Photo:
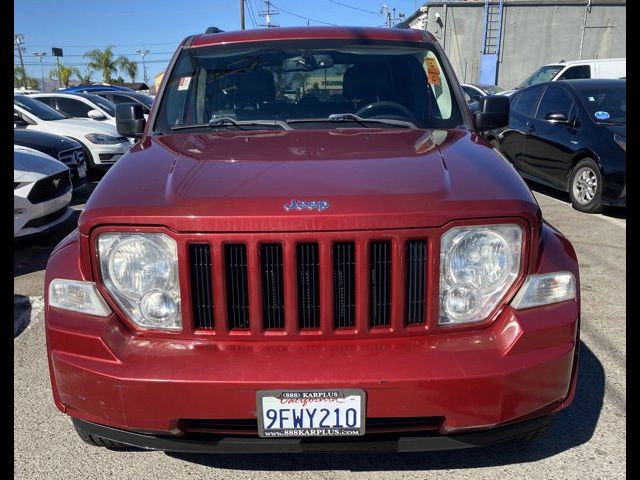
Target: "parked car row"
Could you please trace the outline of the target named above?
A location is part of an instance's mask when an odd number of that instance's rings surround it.
[[[103,85],[95,93],[75,92],[60,92],[46,93],[17,91],[14,95],[14,237],[22,237],[47,231],[63,224],[72,212],[69,206],[73,192],[80,190],[87,184],[88,174],[108,169],[132,146],[133,140],[119,134],[115,126],[115,100],[119,103],[127,102],[141,104],[145,113],[150,111],[152,99],[133,91],[108,89]]]

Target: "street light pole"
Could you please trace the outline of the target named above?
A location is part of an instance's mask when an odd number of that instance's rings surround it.
[[[142,57],[143,67],[143,80],[146,85],[148,82],[147,76],[147,72],[145,60],[145,56],[149,53],[150,53],[150,50],[146,49],[137,49],[136,52]]]
[[[33,55],[37,56],[39,59],[41,67],[42,90],[43,92],[47,91],[45,89],[44,77],[43,64],[43,57],[47,55],[47,53],[45,52],[33,52]]]
[[[18,51],[19,57],[20,62],[23,73],[23,86],[26,90],[27,86],[27,76],[25,68],[22,54],[23,48],[21,45],[24,40],[24,34],[14,34],[14,42]]]

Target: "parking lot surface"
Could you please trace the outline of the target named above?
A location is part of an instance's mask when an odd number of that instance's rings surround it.
[[[546,436],[534,442],[497,445],[480,449],[404,454],[192,455],[145,451],[116,452],[87,446],[77,437],[68,418],[56,410],[51,397],[44,339],[42,288],[46,261],[51,250],[73,227],[77,213],[65,228],[53,234],[15,244],[14,321],[14,431],[15,479],[67,479],[104,478],[125,479],[164,478],[229,478],[248,479],[263,478],[338,479],[342,478],[397,479],[451,478],[460,479],[546,479],[612,479],[625,478],[626,450],[626,355],[625,293],[626,279],[626,222],[624,210],[614,210],[601,215],[582,214],[571,208],[566,197],[532,185],[545,218],[569,238],[577,251],[581,271],[582,313],[580,363],[576,396],[571,407],[558,415]],[[86,198],[81,196],[74,201],[74,208],[80,211]]]

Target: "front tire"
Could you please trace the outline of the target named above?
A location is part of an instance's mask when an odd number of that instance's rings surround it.
[[[600,213],[603,209],[601,199],[603,187],[603,183],[599,168],[595,161],[589,158],[586,158],[577,163],[572,171],[569,184],[569,194],[572,205],[576,210],[587,213]]]

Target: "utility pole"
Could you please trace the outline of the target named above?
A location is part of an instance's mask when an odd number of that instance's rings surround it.
[[[18,51],[19,58],[21,66],[23,73],[23,86],[26,90],[27,86],[27,76],[22,55],[22,51],[25,50],[24,47],[21,46],[24,40],[24,34],[14,34],[14,43]]]
[[[42,87],[42,91],[45,92],[44,74],[43,67],[43,57],[47,55],[47,53],[45,52],[33,52],[33,55],[37,56],[39,59],[41,67],[41,73]]]
[[[271,16],[279,13],[279,12],[271,10],[272,6],[270,0],[264,0],[264,5],[265,3],[266,10],[259,12],[259,16],[265,17],[265,24],[259,25],[268,28],[279,27],[279,25],[273,24],[271,22]]]
[[[149,52],[150,54],[150,50],[146,49],[137,49],[136,52],[142,57],[143,67],[143,80],[145,84],[148,84],[147,73],[145,58],[145,57]]]
[[[241,30],[245,30],[245,17],[244,0],[240,0],[240,18]]]

